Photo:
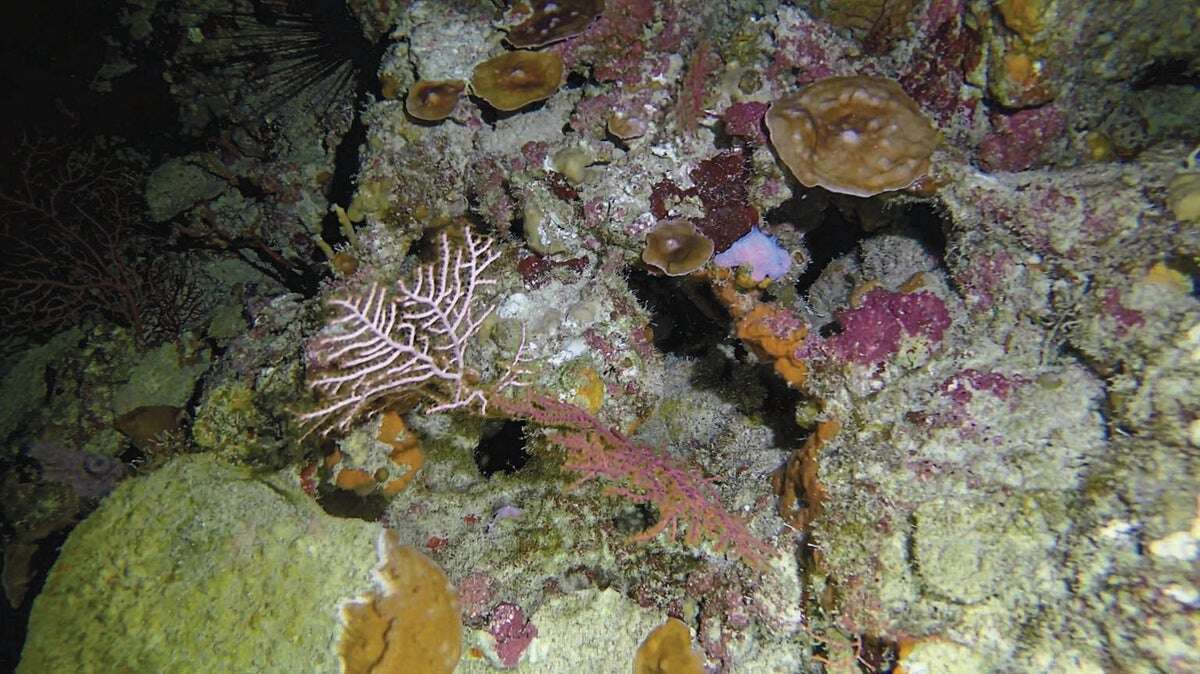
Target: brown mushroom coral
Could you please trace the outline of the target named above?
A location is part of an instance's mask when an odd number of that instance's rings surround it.
[[[646,234],[646,246],[641,256],[645,263],[659,269],[669,276],[682,276],[702,268],[712,256],[714,251],[714,243],[697,230],[695,226],[685,220],[669,220],[658,224]]]
[[[645,121],[640,118],[629,116],[623,112],[618,111],[611,114],[607,121],[607,131],[620,140],[630,140],[644,135],[647,130],[647,125]]]
[[[820,186],[830,191],[865,197],[907,187],[929,170],[930,157],[938,138],[937,132],[916,103],[892,80],[874,77],[852,76],[824,79],[773,103],[765,116],[772,144],[782,160],[801,183],[808,187]]]
[[[439,121],[449,116],[454,109],[465,87],[465,83],[461,80],[422,80],[417,82],[410,88],[405,103],[405,109],[412,117],[426,121]]]
[[[527,15],[520,23],[510,27],[506,40],[512,46],[520,48],[539,47],[581,33],[604,9],[604,0],[520,0],[514,4],[514,9],[523,16]]]
[[[549,97],[558,89],[563,73],[563,62],[557,54],[545,52],[512,51],[476,64],[471,79],[472,91],[499,110],[506,111],[516,110],[529,104]]]

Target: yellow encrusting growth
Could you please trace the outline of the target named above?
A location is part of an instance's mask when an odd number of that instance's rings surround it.
[[[414,548],[400,545],[396,532],[384,531],[379,544],[382,563],[377,572],[381,585],[377,591],[344,604],[342,610],[344,629],[337,647],[345,674],[450,674],[456,668],[461,652],[461,623],[456,594],[444,572],[434,563]]]
[[[675,618],[669,618],[665,623],[651,632],[636,651],[633,670],[635,674],[703,674],[704,670],[702,657],[693,646],[690,630],[683,622]]]

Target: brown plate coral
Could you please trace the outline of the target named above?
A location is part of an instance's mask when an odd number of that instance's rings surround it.
[[[503,111],[514,111],[534,102],[548,98],[559,88],[563,74],[563,62],[557,54],[543,52],[513,51],[487,60],[475,66],[471,80],[472,91],[497,109]]]
[[[426,121],[439,121],[449,116],[453,111],[466,85],[462,80],[422,80],[415,83],[409,90],[405,103],[405,109],[412,117]]]
[[[685,220],[669,220],[658,224],[646,234],[646,247],[643,251],[642,258],[645,263],[658,269],[670,276],[682,276],[702,268],[712,257],[714,250],[714,243],[697,230],[695,226]]]
[[[521,48],[540,47],[579,34],[600,14],[604,7],[604,0],[523,0],[514,4],[514,9],[520,11],[524,18],[520,23],[510,28],[506,39],[512,46]]]
[[[932,124],[913,100],[892,80],[876,77],[850,76],[824,79],[773,103],[765,116],[772,143],[780,158],[798,180],[807,187],[819,186],[831,191],[865,197],[907,187],[927,172],[938,135]]]

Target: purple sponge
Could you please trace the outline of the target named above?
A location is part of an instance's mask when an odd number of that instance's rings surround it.
[[[747,234],[733,243],[728,249],[714,257],[714,262],[720,267],[745,267],[750,269],[751,279],[756,283],[768,278],[775,280],[786,274],[791,264],[791,256],[775,239],[763,233],[757,228],[752,228]]]

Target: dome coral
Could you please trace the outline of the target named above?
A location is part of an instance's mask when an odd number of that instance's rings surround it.
[[[774,102],[765,116],[770,139],[780,158],[805,187],[820,186],[830,191],[864,197],[907,187],[929,170],[929,158],[939,138],[936,130],[917,104],[892,80],[876,77],[851,76],[827,78]]]

